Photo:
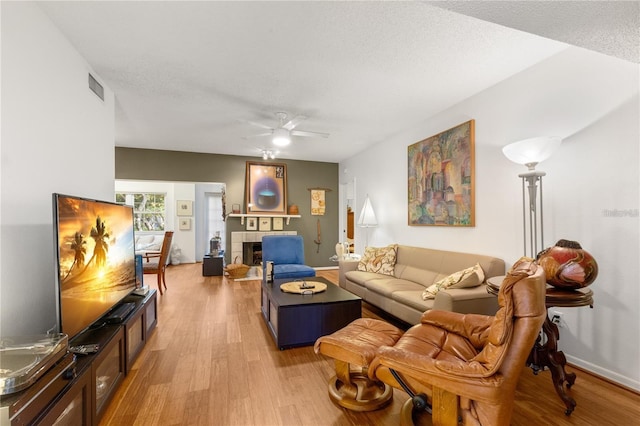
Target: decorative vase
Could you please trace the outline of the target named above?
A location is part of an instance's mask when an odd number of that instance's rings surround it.
[[[337,243],[335,246],[335,251],[338,259],[342,259],[344,254],[344,247],[342,243]]]
[[[299,210],[297,205],[295,204],[293,204],[289,206],[289,214],[292,215],[297,215],[299,214]]]
[[[598,265],[594,258],[586,251],[581,246],[577,241],[559,240],[555,245],[540,252],[537,257],[537,263],[544,269],[546,277],[547,283],[557,288],[565,290],[573,290],[589,286],[596,279],[598,272]]]

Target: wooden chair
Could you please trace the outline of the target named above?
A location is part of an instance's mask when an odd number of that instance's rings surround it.
[[[167,231],[165,234],[162,246],[160,253],[147,253],[143,255],[144,262],[143,263],[143,274],[157,274],[157,283],[160,294],[163,295],[163,284],[165,289],[167,289],[165,275],[165,271],[171,248],[171,244],[173,235],[173,231]]]

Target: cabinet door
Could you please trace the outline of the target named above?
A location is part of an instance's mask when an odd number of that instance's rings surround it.
[[[144,339],[146,341],[152,330],[156,327],[157,323],[157,294],[154,289],[154,293],[150,299],[146,302],[145,309],[144,319],[145,323],[145,335]]]
[[[141,310],[125,323],[125,337],[127,353],[126,361],[126,372],[128,373],[131,369],[133,363],[143,347],[145,342],[144,335],[145,337],[145,331],[144,318],[143,314],[144,310]]]
[[[36,424],[40,425],[67,426],[86,426],[91,425],[91,392],[90,388],[91,382],[91,372],[89,368],[81,376],[77,378],[75,383],[45,415]]]
[[[111,398],[122,381],[125,374],[125,357],[124,334],[122,326],[118,332],[104,348],[92,363],[92,392],[94,393],[95,409],[94,424],[98,424],[103,412]]]

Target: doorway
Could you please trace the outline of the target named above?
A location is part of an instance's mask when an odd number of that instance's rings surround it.
[[[340,242],[349,244],[349,253],[354,253],[355,247],[355,178],[354,178],[342,183],[341,212],[340,219],[343,224],[343,233]]]

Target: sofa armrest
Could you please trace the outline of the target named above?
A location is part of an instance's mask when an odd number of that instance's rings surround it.
[[[339,261],[339,286],[346,289],[346,282],[345,273],[356,270],[358,265],[359,261],[354,259],[343,259]]]
[[[448,289],[439,291],[436,295],[434,302],[433,309],[443,310],[462,313],[473,313],[494,316],[498,309],[497,297],[487,292],[486,284],[482,284],[474,288],[454,289]]]

